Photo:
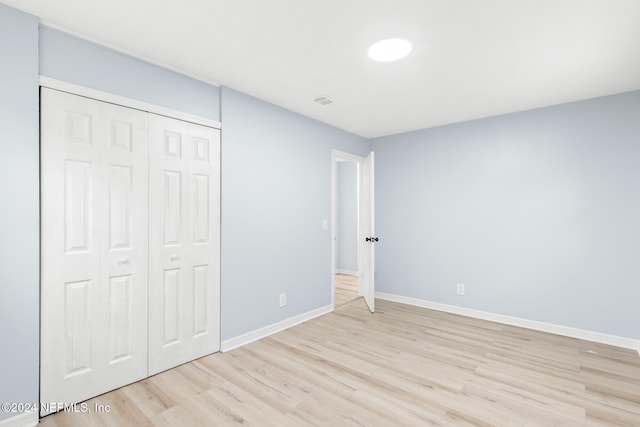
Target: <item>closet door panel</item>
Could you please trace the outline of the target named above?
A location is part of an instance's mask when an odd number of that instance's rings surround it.
[[[42,193],[41,366],[41,402],[78,402],[142,378],[146,376],[147,342],[147,256],[148,250],[147,203],[148,183],[147,162],[148,139],[146,114],[53,90],[42,89],[41,184]]]
[[[100,199],[105,213],[104,232],[104,241],[102,245],[101,300],[104,306],[106,339],[100,341],[100,351],[105,357],[102,383],[108,388],[115,388],[147,377],[148,283],[148,114],[139,111],[101,102],[102,163],[104,171],[105,191]]]
[[[150,122],[150,200],[151,212],[150,225],[151,231],[150,268],[150,346],[149,363],[150,373],[155,373],[219,350],[219,157],[220,147],[218,130],[152,115]]]
[[[188,326],[185,320],[186,306],[189,297],[187,286],[191,279],[191,273],[187,266],[187,126],[184,122],[155,115],[150,115],[150,144],[149,151],[150,167],[149,171],[150,183],[150,210],[149,221],[150,235],[149,338],[149,373],[153,374],[185,362],[188,356],[187,338]]]
[[[219,178],[220,134],[218,130],[201,126],[190,124],[188,130],[189,161],[188,166],[189,215],[190,221],[188,222],[189,266],[192,270],[191,281],[189,288],[191,305],[188,318],[190,338],[189,349],[189,358],[194,359],[218,351],[220,339],[219,334],[219,296],[220,292],[219,277],[220,206],[219,195],[220,182]]]
[[[45,402],[73,402],[83,400],[95,394],[95,383],[99,375],[100,356],[96,347],[100,331],[100,252],[101,237],[97,226],[101,221],[102,213],[99,208],[97,195],[101,190],[99,105],[89,100],[60,92],[42,90],[41,177],[41,248],[42,254],[41,269],[41,400]]]

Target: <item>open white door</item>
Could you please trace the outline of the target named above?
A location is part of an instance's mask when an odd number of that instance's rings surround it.
[[[375,236],[374,219],[374,154],[372,151],[360,166],[359,219],[359,237],[360,241],[359,245],[360,287],[363,293],[364,298],[371,312],[375,311],[374,261],[375,250],[374,249],[375,243],[378,239]]]

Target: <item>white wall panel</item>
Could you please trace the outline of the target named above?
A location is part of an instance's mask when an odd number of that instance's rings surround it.
[[[108,304],[109,310],[108,314],[109,332],[110,332],[109,363],[112,364],[120,362],[133,357],[133,342],[134,334],[132,322],[132,309],[134,308],[132,302],[132,275],[125,275],[123,276],[111,277],[109,283],[109,297]]]
[[[93,363],[92,360],[92,325],[90,313],[93,307],[91,305],[92,280],[87,280],[83,281],[65,283],[64,294],[64,341],[63,353],[65,354],[66,364],[65,378],[77,375],[85,374],[92,370]]]
[[[67,254],[75,252],[90,251],[91,247],[92,210],[91,201],[93,197],[92,192],[92,176],[91,172],[92,164],[91,162],[66,159],[64,163],[64,213],[65,245]]]

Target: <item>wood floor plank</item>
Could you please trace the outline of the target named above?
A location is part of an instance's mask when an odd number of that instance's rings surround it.
[[[150,418],[172,407],[176,404],[168,392],[164,390],[148,379],[135,383],[121,389],[123,392],[134,405],[138,407],[143,414],[148,418]]]
[[[631,350],[385,301],[376,301],[377,313],[371,314],[357,291],[357,277],[338,275],[336,279],[336,310],[331,313],[227,353],[208,356],[90,400],[87,405],[109,405],[111,412],[91,413],[60,412],[41,419],[42,426],[234,426],[594,426],[640,426],[640,356]]]

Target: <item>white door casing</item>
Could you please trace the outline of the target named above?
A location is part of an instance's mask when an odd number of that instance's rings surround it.
[[[360,164],[359,221],[359,229],[360,249],[359,253],[360,287],[367,305],[372,313],[375,311],[375,243],[378,239],[375,235],[374,218],[374,152],[371,152],[364,161]]]
[[[150,122],[150,214],[149,219],[150,233],[149,340],[149,375],[156,373],[219,350],[219,253],[220,225],[219,221],[220,199],[219,189],[220,141],[219,130],[152,114]]]
[[[147,373],[147,348],[148,184],[148,125],[145,113],[43,88],[42,92],[41,179],[42,228],[41,233],[41,402],[77,402],[145,377]]]

